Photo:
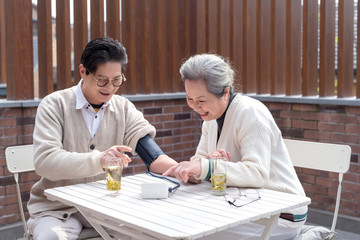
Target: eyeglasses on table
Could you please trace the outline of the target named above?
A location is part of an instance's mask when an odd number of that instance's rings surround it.
[[[226,195],[224,195],[225,200],[231,205],[237,207],[241,207],[249,204],[259,200],[261,199],[261,197],[259,193],[256,189],[248,189],[244,191],[241,191],[237,188],[228,188],[226,191]]]

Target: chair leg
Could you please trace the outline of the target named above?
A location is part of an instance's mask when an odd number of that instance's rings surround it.
[[[28,230],[23,208],[21,194],[19,183],[19,174],[17,173],[15,173],[14,176],[16,184],[16,188],[18,201],[21,218],[24,230],[24,238],[28,240],[32,240],[31,234],[30,234]]]

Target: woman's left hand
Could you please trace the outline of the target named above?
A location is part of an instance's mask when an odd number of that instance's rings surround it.
[[[207,158],[222,157],[226,158],[227,161],[230,161],[231,157],[231,156],[230,152],[226,152],[226,150],[225,149],[221,149],[211,154],[207,155]]]

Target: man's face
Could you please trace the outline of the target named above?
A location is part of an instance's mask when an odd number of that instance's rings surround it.
[[[86,75],[86,69],[81,63],[80,68],[80,74],[83,80],[83,83],[81,87],[83,93],[88,102],[92,104],[101,104],[109,101],[112,96],[116,93],[119,87],[114,87],[112,80],[117,78],[122,77],[122,67],[121,63],[115,62],[108,62],[101,65],[99,65],[96,72],[91,74]],[[110,81],[103,87],[99,87],[96,79],[107,79]]]

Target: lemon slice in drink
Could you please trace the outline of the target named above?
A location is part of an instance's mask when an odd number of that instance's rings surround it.
[[[116,191],[121,189],[121,185],[120,181],[116,180],[112,177],[110,173],[107,173],[106,180],[106,186],[108,190],[112,191]]]
[[[226,189],[226,179],[225,175],[218,175],[220,176],[213,175],[212,178],[212,189],[218,191],[222,191]]]

